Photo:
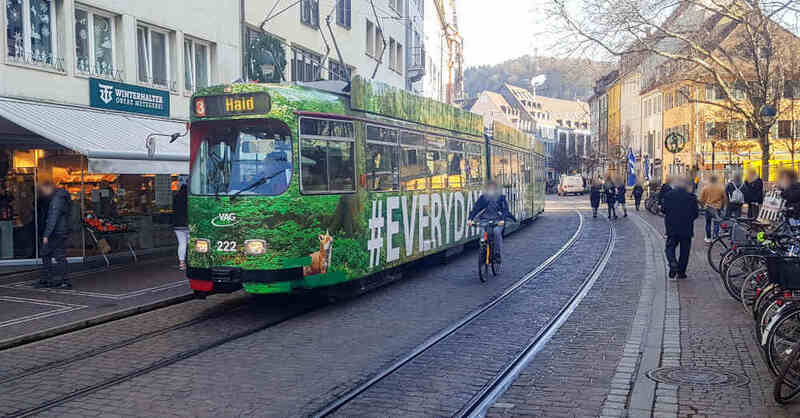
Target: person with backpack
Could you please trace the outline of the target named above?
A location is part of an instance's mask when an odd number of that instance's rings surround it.
[[[613,219],[617,219],[616,208],[617,199],[616,197],[617,189],[610,175],[603,186],[604,198],[606,203],[608,207],[608,216],[609,220]]]
[[[727,209],[727,216],[729,217],[736,218],[741,217],[742,207],[745,202],[744,185],[743,186],[741,175],[736,174],[733,178],[727,185],[725,190],[728,202]]]
[[[56,187],[50,180],[45,180],[40,185],[40,194],[49,200],[49,205],[44,223],[40,253],[43,265],[40,280],[34,284],[35,288],[57,287],[63,289],[71,289],[72,285],[67,275],[67,266],[66,247],[70,229],[69,222],[72,210],[72,201],[70,195],[65,189]],[[55,257],[56,265],[52,264]]]

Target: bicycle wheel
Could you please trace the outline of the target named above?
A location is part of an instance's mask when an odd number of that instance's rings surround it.
[[[766,284],[766,268],[762,269],[759,269],[749,274],[745,279],[741,287],[740,294],[740,299],[744,306],[746,312],[751,312],[754,304],[758,296],[758,289],[763,288]]]
[[[779,313],[777,318],[773,322],[765,331],[767,335],[766,343],[764,348],[767,355],[767,361],[771,371],[779,377],[780,384],[788,386],[791,390],[800,386],[800,366],[797,362],[797,344],[800,340],[800,305],[789,305]]]
[[[741,302],[741,287],[746,277],[751,273],[757,269],[765,266],[765,261],[763,257],[754,255],[745,254],[737,257],[732,260],[726,271],[725,276],[724,284],[730,295],[736,300]]]
[[[786,404],[800,393],[800,388],[791,385],[791,381],[787,379],[787,375],[798,368],[798,358],[800,358],[800,340],[791,349],[792,353],[789,359],[779,374],[778,372],[773,391],[773,395],[776,402],[780,404]],[[788,392],[784,393],[784,387],[788,388]]]
[[[756,328],[755,328],[757,340],[761,342],[765,331],[776,315],[780,314],[782,309],[789,309],[785,308],[786,304],[780,303],[778,298],[776,297],[764,308],[759,319],[756,323]]]
[[[761,318],[764,311],[772,302],[778,296],[780,289],[773,283],[768,284],[762,289],[753,306],[752,311],[754,321],[758,322]]]
[[[723,255],[720,261],[718,270],[720,277],[724,280],[725,275],[728,268],[732,260],[736,257],[742,253],[740,252],[734,251],[730,249]]]
[[[498,261],[494,255],[492,255],[491,266],[492,273],[495,277],[501,273],[501,263],[499,262]]]
[[[484,283],[486,282],[489,276],[489,265],[487,262],[489,247],[483,242],[480,246],[478,257],[478,272],[480,281]]]
[[[726,235],[721,235],[712,242],[707,251],[707,259],[712,268],[718,273],[720,273],[720,264],[725,254],[727,253],[731,246],[730,240],[730,236]]]

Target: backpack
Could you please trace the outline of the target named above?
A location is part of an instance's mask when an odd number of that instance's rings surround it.
[[[730,199],[730,203],[739,204],[743,204],[744,202],[744,195],[742,191],[741,192],[741,187],[738,187],[734,185],[734,189],[731,193]]]

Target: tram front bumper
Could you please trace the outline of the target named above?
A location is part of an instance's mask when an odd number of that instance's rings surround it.
[[[190,280],[190,287],[197,292],[209,294],[214,293],[229,293],[241,289],[244,283],[269,284],[302,280],[302,268],[296,268],[280,270],[247,270],[239,267],[221,266],[209,268],[196,268],[188,267],[187,274]]]

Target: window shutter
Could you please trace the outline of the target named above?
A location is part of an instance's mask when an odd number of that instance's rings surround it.
[[[346,21],[346,27],[350,28],[351,26],[351,17],[352,11],[351,4],[351,0],[342,0],[345,4],[345,12],[344,16]]]
[[[319,2],[318,0],[314,0],[313,3],[313,21],[312,21],[314,28],[319,27]]]

